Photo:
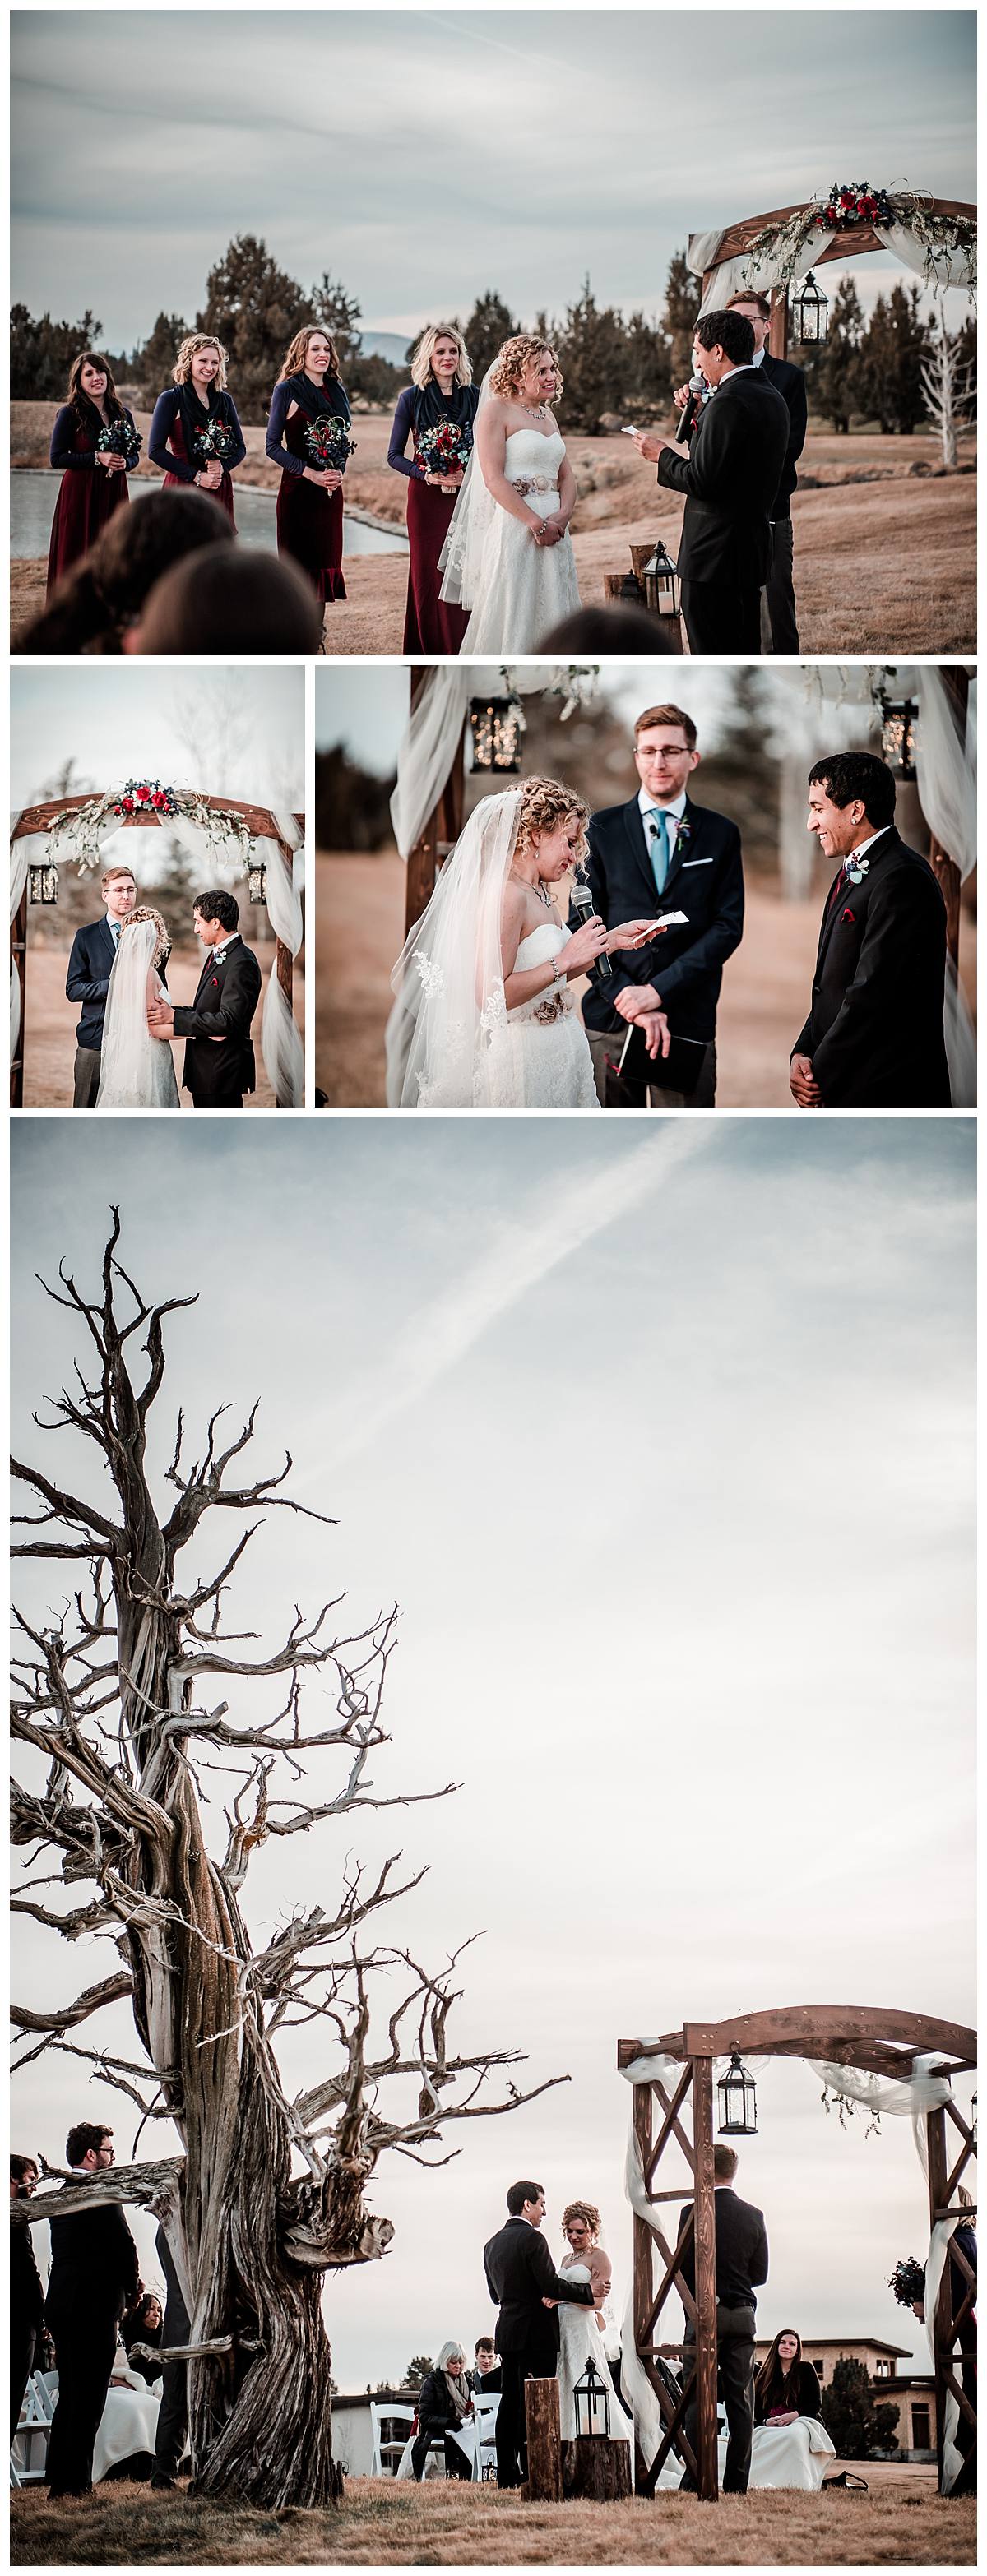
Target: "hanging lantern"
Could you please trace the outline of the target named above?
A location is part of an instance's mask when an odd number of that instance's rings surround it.
[[[31,904],[55,905],[58,899],[58,869],[51,861],[29,866],[29,900]]]
[[[882,688],[878,693],[882,732],[882,756],[896,777],[906,782],[913,782],[916,777],[914,754],[919,709],[917,703],[909,698],[892,699]]]
[[[577,2440],[597,2436],[608,2439],[610,2426],[610,2403],[606,2388],[590,2354],[583,2376],[574,2385],[573,2396]]]
[[[515,697],[470,699],[469,712],[473,751],[473,764],[475,769],[515,775],[520,769],[520,743],[523,721],[520,705]]]
[[[645,603],[647,610],[663,619],[679,619],[681,586],[675,565],[660,540],[643,568]]]
[[[255,857],[251,860],[248,870],[248,881],[249,897],[252,904],[261,905],[266,902],[267,880],[267,872],[266,863]]]
[[[828,312],[828,300],[817,286],[811,269],[800,288],[791,301],[791,313],[799,341],[803,344],[815,345],[824,342],[827,336]]]
[[[743,2067],[738,2053],[733,2051],[728,2071],[717,2083],[719,2130],[720,2135],[752,2135],[757,2133],[755,2081]]]

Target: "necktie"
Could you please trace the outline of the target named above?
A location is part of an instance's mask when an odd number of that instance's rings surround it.
[[[670,818],[660,809],[651,809],[648,819],[651,838],[651,858],[657,893],[660,897],[664,892],[669,869],[669,843],[668,834]]]

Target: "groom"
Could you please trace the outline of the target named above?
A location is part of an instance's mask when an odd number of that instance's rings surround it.
[[[692,802],[687,785],[699,762],[696,727],[690,715],[674,704],[646,708],[634,723],[634,755],[640,790],[630,801],[593,815],[588,828],[589,859],[586,872],[595,910],[609,927],[638,916],[671,913],[680,917],[647,948],[614,954],[609,978],[593,968],[582,1006],[600,1102],[606,1107],[608,1069],[619,1060],[630,1025],[640,1026],[655,1074],[645,1096],[650,1107],[713,1106],[716,1086],[716,1011],[724,962],[739,945],[743,930],[744,892],[740,834],[732,820]],[[663,1079],[663,1066],[673,1040],[679,1065],[677,1086]],[[578,927],[578,915],[570,912],[570,929]]]
[[[754,364],[755,336],[750,320],[741,312],[725,309],[701,316],[694,330],[694,358],[712,393],[695,426],[687,456],[673,439],[636,432],[634,442],[642,456],[657,463],[659,484],[687,495],[677,562],[682,584],[682,607],[691,653],[761,655],[760,593],[769,576],[772,554],[771,518],[784,474],[790,434],[789,413],[781,393]]]
[[[894,825],[896,790],[891,768],[874,753],[843,751],[817,761],[809,775],[809,828],[831,865],[839,863],[824,906],[809,1013],[790,1057],[790,1089],[799,1108],[949,1108],[951,1093],[944,1035],[946,909],[939,883],[926,858],[903,842]]]
[[[76,932],[71,949],[66,984],[66,997],[81,1006],[74,1070],[73,1106],[94,1108],[100,1084],[102,1039],[109,982],[122,926],[137,904],[137,889],[133,871],[123,865],[105,868],[100,881],[105,910],[98,921],[82,925]]]
[[[165,1003],[148,1005],[148,1027],[153,1038],[186,1037],[183,1083],[197,1108],[243,1107],[243,1093],[255,1090],[256,1074],[250,1028],[263,982],[259,962],[238,934],[239,912],[235,897],[225,889],[210,890],[195,899],[192,924],[207,954],[192,1007],[169,1008]]]
[[[502,2390],[496,2424],[497,2484],[512,2489],[523,2483],[527,2470],[524,2382],[528,2378],[555,2377],[560,2340],[556,2306],[560,2299],[589,2306],[595,2302],[591,2281],[577,2282],[556,2270],[540,2231],[546,2212],[545,2192],[540,2183],[524,2179],[513,2184],[507,2192],[508,2221],[484,2247],[484,2267],[491,2298],[500,2306],[494,2341],[501,2360]]]

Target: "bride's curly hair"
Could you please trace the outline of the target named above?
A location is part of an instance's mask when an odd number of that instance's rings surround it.
[[[517,396],[525,372],[532,359],[546,352],[551,357],[555,371],[554,400],[562,392],[563,380],[557,352],[550,342],[536,336],[517,334],[508,339],[499,350],[490,373],[489,390],[496,394]]]
[[[171,943],[164,919],[157,910],[149,906],[138,906],[123,920],[122,930],[140,923],[149,922],[154,925],[157,935],[157,940],[151,961],[152,966],[157,968],[170,953]]]
[[[585,2221],[594,2240],[598,2238],[601,2225],[601,2217],[599,2209],[587,2200],[576,2200],[565,2207],[562,2214],[562,2223],[563,2232],[572,2219],[581,2219]]]
[[[536,833],[548,832],[572,813],[576,815],[582,828],[580,841],[574,852],[574,864],[582,863],[588,852],[585,829],[589,819],[589,807],[577,793],[560,782],[546,776],[535,776],[521,781],[521,795],[516,846],[530,845]]]

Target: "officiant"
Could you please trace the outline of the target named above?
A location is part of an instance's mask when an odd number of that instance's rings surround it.
[[[653,941],[637,950],[603,957],[591,971],[583,1012],[601,1106],[711,1107],[716,1091],[716,1012],[724,963],[740,944],[745,913],[740,831],[731,820],[692,801],[687,785],[700,760],[693,717],[672,703],[643,710],[634,726],[634,758],[639,790],[626,802],[593,815],[589,823],[586,874],[595,910],[610,927],[643,914],[663,922]],[[572,908],[569,925],[575,928],[579,915]]]
[[[659,484],[686,494],[678,561],[682,584],[682,609],[691,652],[758,656],[761,651],[761,590],[768,580],[772,559],[772,515],[785,471],[790,432],[789,413],[781,393],[754,364],[755,334],[745,313],[724,309],[701,316],[695,327],[694,358],[711,392],[684,456],[674,441],[651,433],[635,433],[634,443],[641,455],[657,464]]]

